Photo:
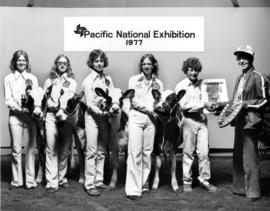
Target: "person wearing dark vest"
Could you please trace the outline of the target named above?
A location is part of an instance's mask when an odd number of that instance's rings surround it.
[[[262,120],[262,114],[261,110],[267,101],[266,102],[265,87],[265,82],[262,74],[256,71],[253,64],[254,58],[254,49],[248,45],[241,45],[234,53],[241,73],[237,79],[233,94],[233,104],[240,103],[242,104],[242,108],[240,112],[236,117],[232,125],[235,126],[235,133],[233,155],[233,193],[239,195],[245,196],[248,201],[255,201],[261,197],[260,182],[260,175],[258,159],[257,155],[258,141]]]

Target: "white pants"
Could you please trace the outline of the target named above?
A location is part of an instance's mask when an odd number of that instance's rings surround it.
[[[94,114],[90,114],[86,112],[85,115],[85,120],[86,140],[85,163],[85,189],[87,190],[103,184],[104,176],[104,167],[105,159],[109,137],[109,123],[108,118],[104,117],[100,117]]]
[[[57,120],[54,113],[48,112],[46,115],[45,127],[46,129],[46,165],[45,172],[47,184],[46,187],[58,188],[58,185],[68,182],[65,176],[67,172],[68,160],[68,156],[70,145],[72,142],[72,135],[73,129],[71,125],[65,124],[61,130],[63,130],[63,135],[59,138],[59,132],[57,124]]]
[[[199,166],[199,173],[198,180],[203,183],[209,180],[211,175],[210,172],[210,163],[208,155],[209,151],[207,119],[195,120],[191,118],[184,118],[183,121],[183,161],[182,165],[183,171],[183,184],[192,184],[192,166],[194,159],[194,150],[196,150],[198,156],[199,162],[198,160]]]
[[[16,186],[23,186],[22,164],[21,155],[23,142],[23,138],[25,141],[25,182],[26,188],[36,187],[37,185],[35,181],[35,158],[36,138],[37,132],[36,125],[33,119],[29,115],[15,112],[10,110],[9,119],[9,127],[11,139],[12,153],[12,178],[11,185]]]
[[[141,196],[143,187],[148,187],[148,180],[151,168],[151,154],[153,150],[155,132],[155,128],[154,124],[147,115],[137,111],[131,110],[129,117],[129,133],[128,152],[127,167],[126,182],[125,189],[126,195],[134,195]]]

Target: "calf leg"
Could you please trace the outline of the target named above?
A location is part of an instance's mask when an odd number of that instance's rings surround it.
[[[162,163],[160,155],[156,155],[155,158],[156,163],[155,170],[155,175],[152,187],[152,189],[156,190],[158,188],[160,179],[159,175],[160,171],[160,170]]]
[[[44,132],[42,126],[38,124],[37,123],[38,128],[37,129],[37,138],[38,156],[38,171],[36,179],[37,184],[38,183],[43,183],[41,182],[45,181],[45,150],[46,144],[44,136]]]
[[[74,154],[73,141],[70,146],[70,159],[69,164],[70,162],[70,168],[73,169],[77,166],[76,165]]]
[[[111,180],[109,186],[110,188],[114,189],[116,186],[117,179],[118,175],[116,174],[118,174],[117,170],[118,172],[118,167],[116,167],[113,163],[113,168]]]
[[[83,129],[77,128],[78,129],[74,130],[74,136],[75,146],[78,154],[78,158],[80,171],[79,182],[80,184],[84,184],[85,179],[84,172],[85,159],[84,158],[85,138],[85,131]]]
[[[116,133],[116,131],[112,131],[111,129],[110,136],[110,140],[111,156],[112,165],[113,167],[111,180],[109,184],[109,187],[113,189],[116,187],[116,184],[118,176],[119,158],[119,150],[118,137]]]
[[[173,191],[175,191],[179,190],[179,188],[178,183],[176,177],[176,156],[174,151],[173,149],[170,153],[171,165],[172,163],[171,168],[171,184]]]

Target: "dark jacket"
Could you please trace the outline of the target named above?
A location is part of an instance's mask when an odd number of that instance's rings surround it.
[[[245,129],[253,129],[258,128],[259,124],[262,120],[262,109],[266,102],[267,102],[266,98],[265,87],[265,81],[261,73],[257,72],[254,68],[252,68],[246,73],[245,77],[245,81],[243,89],[242,98],[244,106],[241,111],[239,115],[236,117],[242,119],[242,124],[241,126]],[[242,76],[241,74],[237,79],[236,82],[233,94],[233,100],[235,97],[236,92],[237,94],[238,85]]]

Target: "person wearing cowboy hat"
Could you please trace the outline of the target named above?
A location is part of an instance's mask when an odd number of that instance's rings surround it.
[[[257,154],[258,139],[262,120],[262,114],[261,110],[266,101],[265,88],[264,86],[265,82],[262,74],[256,71],[253,64],[254,58],[254,49],[249,45],[240,45],[234,53],[238,66],[242,73],[237,78],[233,93],[233,104],[240,103],[242,104],[242,108],[232,124],[235,128],[235,133],[233,155],[233,194],[242,195],[246,197],[248,201],[255,201],[261,197],[260,183],[259,178],[260,180],[259,166]]]

